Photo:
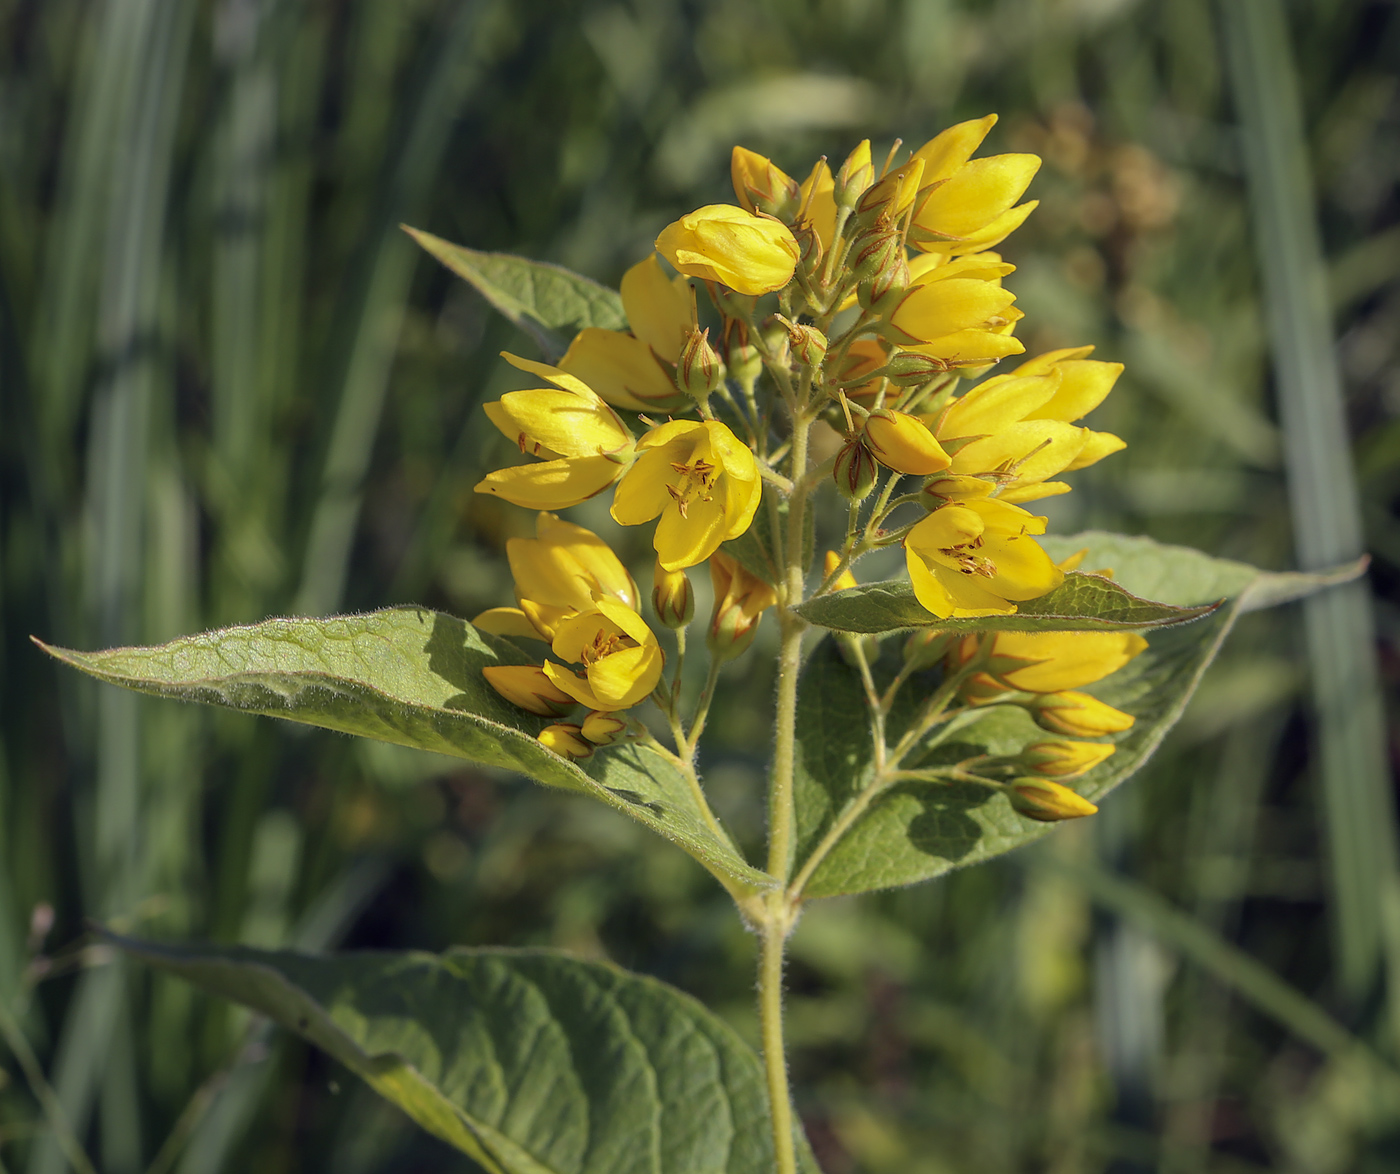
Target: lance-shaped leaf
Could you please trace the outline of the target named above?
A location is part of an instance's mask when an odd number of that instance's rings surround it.
[[[882,782],[876,778],[862,685],[830,640],[812,657],[799,691],[797,803],[799,838],[796,867],[808,869],[807,896],[830,896],[907,884],[998,855],[1046,834],[1050,828],[1016,814],[1002,794],[973,784],[938,782]],[[1239,612],[1311,592],[1360,573],[1360,564],[1321,575],[1274,574],[1184,548],[1159,545],[1148,539],[1090,533],[1043,542],[1057,560],[1088,547],[1086,565],[1108,569],[1127,587],[1189,609],[1201,601],[1229,597],[1196,624],[1168,626],[1147,632],[1149,648],[1124,668],[1085,690],[1137,718],[1133,728],[1113,737],[1116,753],[1072,785],[1095,803],[1143,765],[1175,723]],[[1055,737],[1038,729],[1022,709],[996,705],[956,717],[905,761],[905,768],[942,768],[982,755],[1011,756],[1031,742]],[[935,685],[937,672],[917,675],[903,690],[889,720],[889,741],[897,741]],[[897,667],[898,650],[891,646],[875,671],[884,685]],[[859,812],[839,838],[832,835],[838,819]]]
[[[172,947],[111,937],[124,950],[209,991],[251,1007],[321,1047],[428,1130],[496,1174],[771,1174],[774,1164],[766,1087],[760,1060],[729,1027],[690,997],[656,980],[544,950],[456,949],[445,954],[371,953],[324,956],[233,948]],[[796,1138],[804,1174],[817,1174],[805,1137]]]
[[[1138,597],[1113,580],[1090,573],[1070,572],[1058,588],[1038,598],[1019,604],[1017,612],[1006,615],[940,619],[920,605],[907,578],[881,581],[814,598],[795,609],[810,622],[832,630],[868,634],[923,627],[949,631],[1015,630],[1019,631],[1136,630],[1200,619],[1215,607],[1219,599],[1185,607]]]
[[[638,745],[601,750],[581,767],[543,747],[535,738],[545,722],[509,704],[489,687],[481,673],[485,666],[526,660],[510,643],[483,635],[462,620],[421,608],[400,607],[357,616],[279,619],[180,638],[164,646],[84,652],[45,647],[55,657],[100,679],[143,692],[273,716],[512,769],[543,783],[587,795],[618,809],[678,844],[729,886],[751,890],[765,886],[769,879],[744,861],[730,842],[709,825],[687,780],[667,758]]]
[[[549,362],[556,361],[566,350],[570,336],[587,327],[627,330],[627,319],[618,293],[564,267],[507,254],[480,252],[456,245],[427,233],[405,226],[405,231],[430,254],[477,289],[496,310],[535,339]]]

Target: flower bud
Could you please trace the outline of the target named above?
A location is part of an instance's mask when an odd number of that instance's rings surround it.
[[[826,354],[828,342],[826,336],[815,327],[789,323],[788,328],[788,339],[792,354],[801,362],[810,367],[815,367],[821,364]]]
[[[586,715],[581,727],[582,736],[589,742],[598,746],[608,746],[619,740],[627,729],[627,721],[614,712],[602,711],[593,711]]]
[[[731,659],[743,653],[752,642],[763,611],[777,603],[776,593],[770,585],[753,575],[733,558],[721,551],[715,551],[709,562],[715,601],[707,636],[707,646],[720,661]]]
[[[870,186],[874,179],[869,140],[864,140],[849,154],[834,178],[833,198],[838,209],[853,209]]]
[[[757,296],[784,288],[792,278],[800,250],[790,230],[777,219],[756,215],[736,206],[718,204],[704,206],[672,223],[657,237],[656,248],[680,273],[720,283],[742,295]]]
[[[874,456],[858,438],[846,444],[837,455],[833,469],[833,476],[839,492],[850,501],[861,501],[871,492],[878,474],[878,466]]]
[[[738,202],[750,213],[765,213],[787,221],[796,214],[801,197],[800,188],[796,181],[778,168],[767,158],[739,146],[734,146],[731,159],[731,177]]]
[[[887,228],[871,230],[861,234],[854,242],[849,263],[854,279],[862,284],[872,280],[905,257],[904,246],[897,231]]]
[[[483,676],[495,691],[516,706],[541,717],[559,717],[570,711],[576,704],[575,700],[556,686],[538,665],[493,665],[482,668]]]
[[[675,378],[677,387],[702,404],[723,382],[725,371],[723,360],[708,339],[709,330],[698,331],[692,328],[686,336],[677,365]]]
[[[1027,708],[1038,725],[1049,731],[1075,737],[1092,737],[1121,732],[1131,728],[1135,721],[1133,716],[1110,706],[1087,694],[1075,691],[1039,695],[1027,702]]]
[[[574,723],[549,725],[537,735],[539,742],[548,749],[561,756],[572,760],[581,760],[590,757],[594,751],[594,746],[583,737],[581,727]]]
[[[834,582],[831,589],[835,591],[845,590],[857,587],[858,583],[848,566]],[[829,577],[840,566],[841,558],[835,551],[829,550],[825,552],[824,563],[824,576]]]
[[[904,661],[911,671],[918,671],[934,667],[945,655],[950,645],[956,638],[951,634],[936,629],[927,628],[914,631],[905,643],[903,650]]]
[[[1057,740],[1037,743],[1024,748],[1018,757],[1021,764],[1039,774],[1056,778],[1072,777],[1085,773],[1112,755],[1117,748],[1110,743],[1083,742]]]
[[[1097,807],[1068,788],[1044,778],[1024,777],[1015,780],[1007,786],[1007,794],[1013,808],[1023,816],[1039,822],[1055,822],[1087,816],[1097,812]]]
[[[870,449],[881,463],[900,473],[922,476],[932,475],[949,467],[951,460],[926,426],[914,416],[884,408],[872,413],[866,421],[864,437]]]
[[[857,299],[861,306],[872,313],[881,314],[896,305],[906,292],[910,281],[910,271],[905,257],[897,253],[881,271],[877,273],[868,281],[861,282],[857,288]]]
[[[895,224],[911,205],[920,187],[924,166],[924,160],[916,156],[902,167],[891,172],[864,192],[856,204],[857,220],[864,226],[874,224],[886,226]]]
[[[658,620],[666,626],[673,629],[684,628],[694,615],[694,594],[688,578],[683,570],[668,571],[657,562],[654,572],[652,602]]]
[[[880,373],[892,383],[898,386],[920,386],[947,372],[949,368],[947,362],[940,358],[907,351],[901,351],[892,355]]]

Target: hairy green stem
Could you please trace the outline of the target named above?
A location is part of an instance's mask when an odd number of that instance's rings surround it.
[[[758,978],[758,993],[762,1049],[770,1107],[776,1174],[797,1174],[791,1101],[785,1055],[783,1021],[783,968],[786,937],[790,929],[788,908],[782,894],[775,894],[766,905]]]

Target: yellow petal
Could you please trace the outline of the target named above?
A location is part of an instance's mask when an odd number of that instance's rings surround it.
[[[1068,483],[1057,481],[1043,481],[1012,485],[998,494],[998,500],[1015,504],[1021,504],[1069,493],[1072,488]]]
[[[924,230],[955,238],[964,238],[983,229],[1009,209],[1025,191],[1040,165],[1040,158],[1029,154],[1004,154],[968,162],[944,183],[930,190],[917,208],[913,222]]]
[[[1057,368],[1062,362],[1086,358],[1095,349],[1093,344],[1070,348],[1063,348],[1046,352],[1027,360],[1018,366],[1011,374],[1017,376],[1039,374],[1048,374]]]
[[[834,235],[837,211],[833,194],[834,184],[831,170],[823,158],[817,162],[812,171],[801,186],[801,200],[807,211],[807,218],[821,243],[824,252],[830,249]]]
[[[684,517],[674,503],[669,504],[661,516],[653,540],[658,562],[668,571],[697,565],[709,558],[726,538],[727,529],[724,505],[720,500],[705,501],[697,500],[690,504]]]
[[[1082,688],[1118,670],[1147,647],[1146,639],[1135,633],[1103,632],[1037,633],[1003,632],[996,635],[993,660],[995,675],[1012,687],[1032,692],[1055,693]]]
[[[525,612],[518,608],[498,607],[485,610],[470,621],[477,630],[493,635],[509,638],[539,639],[541,634],[531,622]]]
[[[950,459],[928,428],[914,416],[888,409],[882,409],[868,417],[864,434],[868,446],[879,461],[897,472],[926,477],[949,467]]]
[[[1061,375],[1058,393],[1048,402],[1026,417],[1030,419],[1055,419],[1071,422],[1079,419],[1099,406],[1111,391],[1124,368],[1122,364],[1080,359],[1060,361],[1054,368]]]
[[[543,667],[544,673],[555,686],[576,701],[592,710],[611,708],[600,704],[587,679],[568,669],[552,662],[547,662]]]
[[[906,349],[940,359],[950,367],[980,366],[1010,355],[1023,353],[1025,347],[1019,340],[999,330],[981,329],[968,329],[935,338],[926,343],[909,345]]]
[[[1085,430],[1058,421],[1038,420],[1015,423],[991,435],[965,445],[952,456],[951,472],[972,475],[995,473],[1021,481],[1040,482],[1060,473],[1073,461],[1083,447]]]
[[[672,462],[675,455],[666,447],[645,450],[618,483],[610,513],[620,525],[641,525],[658,516],[672,501],[667,488],[673,476]]]
[[[617,407],[639,412],[673,410],[691,402],[688,397],[678,391],[669,375],[662,367],[648,344],[629,334],[596,328],[586,328],[576,335],[559,364],[560,369],[576,375],[590,385],[603,400]]]
[[[659,646],[651,645],[627,649],[602,657],[587,668],[588,684],[600,704],[593,708],[600,710],[616,710],[629,708],[644,700],[655,688],[663,670],[663,658]]]
[[[623,276],[620,289],[623,305],[632,333],[670,363],[678,361],[683,340],[691,324],[691,301],[688,282],[672,282],[661,268],[656,254],[652,253],[643,261],[629,268]]]
[[[994,219],[982,228],[955,241],[935,241],[918,247],[945,251],[951,255],[956,256],[979,252],[997,245],[1022,225],[1039,204],[1039,200],[1032,200],[1010,209]]]
[[[948,128],[919,148],[915,155],[924,161],[924,184],[930,185],[947,179],[968,162],[999,118],[995,113],[982,118],[963,122]]]
[[[987,281],[968,278],[950,278],[912,287],[888,316],[887,322],[894,327],[900,341],[916,344],[982,325],[1011,306],[1015,299],[1011,292]]]
[[[791,280],[801,250],[787,227],[775,219],[753,215],[740,207],[722,204],[703,206],[665,228],[656,240],[656,249],[682,273],[724,283],[741,294],[756,296],[782,288]]]
[[[1064,471],[1071,472],[1084,468],[1126,447],[1126,442],[1114,434],[1103,432],[1093,432],[1086,429],[1085,441],[1079,453]]]
[[[949,406],[938,426],[938,435],[944,439],[988,435],[1030,416],[1054,397],[1059,383],[1058,374],[1015,378],[1003,376],[988,380],[965,393]]]
[[[578,378],[551,365],[517,356],[509,352],[501,352],[502,356],[513,366],[519,369],[546,379],[560,389],[588,399],[592,398],[597,394]]]
[[[505,393],[488,415],[504,434],[519,441],[524,452],[540,446],[565,457],[597,456],[600,452],[614,452],[631,445],[632,437],[615,412],[596,395],[587,399],[568,391],[549,389],[534,389]]]
[[[533,509],[561,509],[577,504],[605,490],[626,468],[603,455],[521,465],[492,472],[474,487],[476,492],[496,495],[514,504]]]

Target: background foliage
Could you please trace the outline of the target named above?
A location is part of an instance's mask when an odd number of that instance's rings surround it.
[[[14,1021],[0,1071],[0,1162],[39,1174],[63,1168],[12,1050],[21,1029],[102,1171],[470,1169],[324,1057],[168,977],[121,964],[84,934],[85,917],[143,934],[273,946],[556,945],[663,978],[718,1008],[750,1037],[751,943],[701,869],[614,812],[448,760],[254,719],[166,705],[64,674],[26,641],[30,632],[72,648],[158,641],[217,625],[414,601],[467,617],[510,594],[502,543],[531,519],[469,490],[500,440],[477,410],[512,377],[495,352],[532,345],[398,232],[401,220],[478,249],[520,251],[614,282],[670,218],[726,194],[727,148],[738,140],[797,172],[866,134],[919,142],[955,119],[1001,111],[991,148],[1041,152],[1040,209],[1009,248],[1031,351],[1088,341],[1129,368],[1101,423],[1129,440],[1130,453],[1081,474],[1071,497],[1045,503],[1059,534],[1091,526],[1146,534],[1274,568],[1291,565],[1291,532],[1245,187],[1216,10],[1205,0],[648,0],[507,6],[494,0],[0,0],[0,658],[0,998]],[[1342,983],[1336,963],[1342,882],[1327,849],[1296,612],[1246,617],[1160,757],[1095,818],[1010,857],[915,888],[812,907],[794,939],[791,1018],[800,1113],[828,1172],[1384,1171],[1400,1160],[1400,1111],[1338,1023],[1394,1058],[1400,1050],[1400,894],[1384,889],[1364,928],[1389,962]],[[1388,704],[1394,710],[1400,625],[1400,282],[1400,23],[1391,4],[1338,0],[1289,8],[1373,569]],[[739,669],[726,680],[705,767],[727,820],[755,838],[769,684]],[[644,538],[627,532],[622,549],[642,566]]]

